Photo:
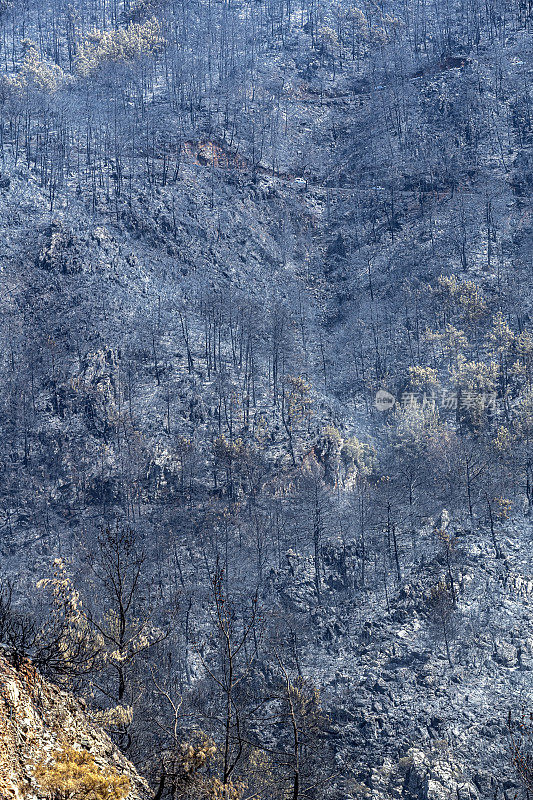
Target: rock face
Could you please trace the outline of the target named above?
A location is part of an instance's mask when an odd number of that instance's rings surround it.
[[[148,795],[148,788],[133,766],[117,749],[102,729],[92,723],[83,702],[45,680],[30,663],[26,662],[15,668],[0,649],[0,797],[4,800],[45,800],[34,777],[36,766],[48,763],[54,751],[70,748],[89,752],[97,765],[128,777],[132,788],[126,800],[144,800]]]
[[[476,800],[478,793],[476,787],[463,776],[461,767],[452,759],[436,753],[427,753],[415,748],[410,748],[405,756],[396,765],[389,759],[385,759],[383,765],[374,769],[372,773],[370,792],[366,793],[374,800],[385,800],[385,798],[408,798],[415,800]]]
[[[59,272],[65,274],[73,274],[81,271],[82,267],[82,255],[78,243],[75,238],[73,231],[60,223],[53,223],[48,232],[48,240],[46,244],[39,254],[38,263],[39,267],[50,272]]]
[[[531,705],[533,653],[531,596],[529,592],[531,525],[529,520],[520,525],[509,523],[504,566],[486,541],[480,542],[478,532],[463,535],[461,561],[456,568],[457,601],[449,663],[442,634],[435,625],[429,602],[431,586],[441,578],[443,565],[439,556],[390,591],[387,608],[359,615],[355,607],[325,604],[311,615],[317,643],[311,656],[307,654],[304,669],[321,689],[321,699],[328,713],[338,769],[342,774],[342,790],[336,799],[399,800],[494,800],[516,800],[521,790],[509,754],[508,712],[518,717],[522,701],[527,708]],[[297,615],[311,604],[314,573],[312,558],[288,549],[280,568],[271,575],[272,588]],[[341,543],[330,541],[323,551],[323,584],[348,593],[354,581],[350,565],[355,562],[354,554]],[[469,622],[490,618],[490,626]]]

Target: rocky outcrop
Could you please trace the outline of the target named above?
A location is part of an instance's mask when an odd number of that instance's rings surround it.
[[[132,789],[125,800],[145,800],[148,796],[148,788],[133,766],[118,750],[104,731],[91,722],[89,713],[84,703],[45,680],[29,662],[25,662],[16,668],[0,649],[0,797],[4,800],[46,800],[35,777],[37,770],[53,762],[53,754],[67,750],[71,748],[89,753],[97,766],[128,778]]]
[[[53,223],[47,231],[47,240],[38,257],[38,266],[50,272],[56,272],[68,275],[80,272],[83,265],[83,261],[80,246],[71,228],[58,221]]]
[[[476,787],[466,779],[459,764],[450,757],[437,753],[428,753],[416,748],[410,748],[405,756],[396,764],[386,758],[382,766],[374,768],[372,772],[370,791],[366,794],[374,800],[383,800],[390,798],[403,798],[411,800],[474,800],[479,796]]]

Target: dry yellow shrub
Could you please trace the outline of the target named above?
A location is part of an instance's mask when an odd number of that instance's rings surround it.
[[[53,753],[51,763],[41,763],[36,770],[35,777],[41,788],[51,800],[123,800],[131,790],[131,783],[129,777],[120,775],[115,771],[107,767],[99,767],[90,753],[76,750],[70,746],[63,750]]]

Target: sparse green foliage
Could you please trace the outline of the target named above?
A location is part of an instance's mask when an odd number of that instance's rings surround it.
[[[36,89],[46,94],[53,94],[65,84],[67,77],[62,69],[58,65],[46,60],[40,58],[37,46],[34,42],[28,40],[25,44],[25,56],[17,76],[11,80],[11,84],[20,92],[26,89]]]
[[[94,31],[79,48],[77,60],[77,68],[80,75],[88,77],[104,66],[109,66],[115,64],[126,64],[144,56],[155,55],[162,47],[164,42],[159,23],[154,17],[142,23],[132,22],[126,27],[122,27],[109,31]]]
[[[442,310],[448,319],[457,319],[460,323],[472,325],[479,321],[487,312],[487,304],[479,286],[471,280],[459,280],[456,275],[440,276],[437,281],[436,296]]]

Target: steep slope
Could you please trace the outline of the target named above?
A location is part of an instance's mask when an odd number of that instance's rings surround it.
[[[35,778],[35,771],[53,763],[53,755],[70,748],[89,753],[97,768],[129,779],[131,788],[126,800],[139,800],[147,796],[147,787],[134,768],[112,743],[103,730],[91,722],[85,704],[44,679],[28,661],[15,668],[0,650],[0,795],[3,800],[39,800],[44,797]]]
[[[506,0],[419,4],[386,0],[381,3],[289,3],[138,2],[157,11],[168,44],[164,55],[104,66],[86,85],[67,57],[76,30],[64,3],[29,3],[28,15],[0,16],[0,41],[12,42],[1,91],[0,384],[0,600],[44,634],[55,602],[42,591],[59,557],[83,602],[89,633],[107,635],[100,662],[78,682],[100,709],[123,705],[129,721],[117,743],[157,787],[162,760],[199,728],[234,755],[236,777],[259,789],[260,800],[286,799],[292,761],[287,755],[280,673],[318,686],[328,724],[319,747],[302,739],[302,798],[438,800],[513,800],[519,788],[509,762],[507,716],[530,707],[533,662],[531,524],[533,504],[533,365],[531,241],[531,11]],[[33,768],[56,749],[60,729],[70,731],[65,745],[88,747],[100,761],[129,769],[104,735],[88,724],[83,708],[24,666],[17,672],[3,660],[6,755],[1,767],[13,796],[31,797]],[[247,619],[252,602],[261,606],[253,647],[246,654],[237,709],[221,712],[221,678],[227,665],[215,622],[220,583],[234,619]],[[41,58],[25,37],[58,30],[56,13],[67,33],[58,47],[50,39]],[[49,86],[52,59],[70,74],[63,87]],[[374,403],[378,389],[395,394],[395,407],[386,411]],[[117,21],[106,21],[108,3],[93,0],[112,41]],[[95,23],[84,0],[73,1],[88,32]],[[270,763],[271,785],[258,781],[256,763]],[[113,625],[128,599],[122,635]],[[19,636],[20,651],[37,655]]]
[[[509,714],[514,720],[533,703],[533,579],[530,520],[525,519],[498,530],[500,557],[496,557],[484,531],[457,536],[453,568],[457,603],[446,616],[434,601],[434,589],[445,582],[446,562],[443,552],[406,577],[400,589],[392,590],[382,604],[372,605],[362,597],[315,613],[316,644],[301,655],[300,668],[318,684],[331,722],[330,736],[335,740],[335,768],[345,796],[382,800],[392,797],[431,800],[461,798],[517,797],[520,787],[510,759]],[[278,589],[295,612],[308,605],[313,588],[312,563],[293,557],[289,568],[280,576]],[[326,581],[339,581],[339,549],[327,566]],[[431,530],[415,532],[419,548]],[[411,543],[402,541],[402,555]],[[443,630],[445,620],[449,657]]]

